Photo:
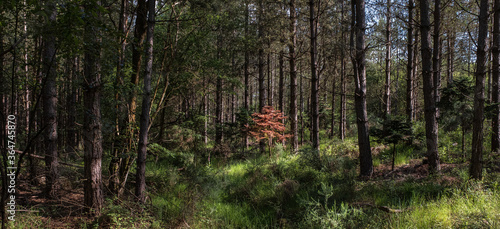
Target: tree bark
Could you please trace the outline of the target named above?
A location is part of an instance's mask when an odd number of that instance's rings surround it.
[[[100,99],[100,92],[102,86],[100,68],[100,46],[101,42],[97,33],[98,29],[92,24],[94,19],[88,18],[90,22],[86,24],[84,40],[86,45],[84,51],[85,55],[84,70],[85,81],[84,88],[84,173],[85,180],[84,183],[84,204],[89,210],[92,209],[96,215],[99,215],[104,201],[102,186],[102,179],[101,168],[103,151],[102,142],[102,130]],[[96,6],[88,2],[85,6],[86,15],[93,15]],[[100,16],[97,12],[98,21]]]
[[[373,173],[373,165],[370,145],[369,136],[368,118],[366,104],[366,85],[365,48],[365,32],[366,28],[365,15],[365,0],[355,0],[353,2],[355,9],[355,26],[354,28],[356,36],[355,56],[353,61],[355,86],[355,105],[358,133],[358,141],[360,156],[360,175],[370,177]]]
[[[292,151],[294,152],[298,150],[298,131],[297,108],[297,82],[296,59],[296,55],[295,51],[296,43],[296,25],[297,25],[295,5],[295,0],[290,0],[290,29],[289,54],[290,76],[290,118],[291,132],[293,136],[292,139]]]
[[[492,103],[497,105],[494,105],[494,113],[492,119],[492,130],[491,151],[496,152],[500,147],[500,105],[497,104],[500,102],[500,96],[499,92],[500,88],[499,86],[500,82],[500,0],[494,0],[494,11],[493,34],[492,53],[493,57],[492,70]]]
[[[471,160],[470,167],[470,177],[474,179],[482,179],[482,166],[483,160],[482,156],[483,152],[483,135],[484,97],[484,87],[486,71],[487,48],[488,24],[488,6],[489,8],[488,0],[481,0],[480,4],[479,23],[477,46],[477,57],[475,77],[476,79],[475,83],[474,102],[473,131]]]
[[[147,51],[146,55],[147,57],[146,66],[144,74],[144,86],[141,117],[140,121],[139,146],[138,149],[137,170],[136,177],[136,186],[135,193],[136,197],[141,204],[145,204],[145,194],[146,184],[145,177],[146,161],[148,138],[148,131],[150,115],[151,95],[151,80],[153,68],[153,51],[155,16],[155,0],[148,0],[148,17],[147,38],[146,42],[147,46]]]
[[[387,0],[386,25],[386,57],[385,62],[386,60],[385,69],[385,82],[384,103],[384,108],[385,118],[387,118],[391,113],[391,44],[391,8],[391,0]],[[411,41],[407,42],[410,43]]]
[[[109,181],[109,185],[110,192],[119,196],[120,184],[121,183],[119,174],[120,160],[119,155],[121,150],[123,150],[123,146],[121,143],[123,139],[120,139],[122,122],[121,112],[125,110],[120,104],[120,89],[123,85],[124,74],[122,69],[125,64],[126,34],[127,21],[128,13],[128,0],[121,0],[121,6],[120,13],[119,26],[118,31],[120,35],[118,39],[118,43],[120,44],[120,48],[118,50],[118,56],[116,72],[115,89],[115,107],[116,111],[115,126],[115,130],[113,148],[113,156],[110,162],[109,169],[110,177]]]
[[[57,198],[59,186],[58,183],[59,174],[58,169],[58,151],[57,142],[58,138],[57,131],[57,98],[56,75],[56,41],[54,33],[57,11],[55,2],[47,1],[45,4],[46,8],[50,14],[46,25],[47,27],[47,33],[43,36],[44,38],[43,60],[44,72],[46,75],[45,82],[45,86],[43,89],[44,111],[43,115],[44,119],[44,125],[46,126],[45,137],[46,151],[45,155],[46,171],[45,170],[46,178],[45,195],[51,199]]]
[[[430,44],[430,27],[429,4],[429,0],[420,0],[421,24],[421,38],[422,68],[423,86],[425,113],[425,118],[427,155],[429,163],[429,169],[431,173],[438,172],[440,171],[440,166],[438,150],[438,127],[434,93],[434,83],[432,69],[432,60]]]
[[[433,47],[433,64],[432,62],[433,68],[433,76],[434,84],[433,82],[434,95],[436,110],[436,116],[439,117],[439,109],[436,105],[440,102],[439,90],[441,82],[441,50],[440,29],[441,9],[440,4],[441,0],[435,0],[434,12],[434,16]]]
[[[137,4],[136,13],[136,17],[134,33],[134,39],[132,43],[132,71],[131,84],[132,82],[131,96],[129,102],[128,126],[130,126],[129,135],[130,139],[134,138],[134,134],[133,125],[135,125],[136,117],[135,113],[136,113],[137,90],[135,88],[139,84],[139,80],[141,72],[142,61],[143,55],[143,43],[146,35],[147,23],[147,4],[146,0],[138,0]],[[131,150],[131,142],[129,142],[129,150]]]
[[[311,105],[312,127],[311,131],[312,141],[312,147],[317,150],[319,150],[319,96],[319,81],[317,71],[317,64],[316,60],[317,50],[317,20],[318,20],[314,14],[314,9],[315,7],[314,0],[309,0],[310,19],[310,54],[311,76]]]
[[[413,121],[414,114],[413,93],[414,84],[413,77],[413,61],[414,52],[413,45],[413,25],[414,27],[413,18],[413,14],[414,4],[413,0],[409,0],[408,5],[408,12],[407,37],[408,62],[407,63],[407,74],[406,79],[407,77],[406,92],[406,108],[407,122],[410,123]]]

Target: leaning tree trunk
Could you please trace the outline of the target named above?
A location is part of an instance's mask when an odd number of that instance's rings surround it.
[[[99,215],[104,201],[104,197],[102,187],[102,177],[101,170],[103,150],[102,145],[102,127],[100,101],[100,93],[102,85],[100,71],[99,57],[100,49],[100,42],[96,27],[90,23],[86,23],[84,40],[86,45],[84,50],[85,54],[84,71],[85,80],[84,89],[84,179],[84,204],[89,210],[92,209],[96,215]],[[96,6],[92,4],[86,4],[85,9],[87,15],[92,15]]]
[[[432,59],[430,44],[430,27],[429,4],[429,0],[421,0],[420,4],[421,20],[421,38],[422,68],[424,103],[425,109],[424,113],[425,117],[427,155],[429,163],[429,170],[432,172],[440,172],[440,165],[438,151],[438,127],[434,93],[433,87],[434,85],[432,70]]]
[[[496,152],[500,147],[500,105],[497,104],[500,102],[500,96],[499,92],[500,88],[499,86],[500,80],[500,21],[500,0],[495,0],[494,3],[493,41],[492,50],[493,57],[492,70],[492,103],[496,105],[494,105],[494,114],[492,118],[492,130],[491,151]]]
[[[142,106],[142,111],[140,121],[140,126],[139,141],[137,165],[135,196],[142,205],[145,201],[145,194],[144,194],[146,186],[145,179],[146,158],[148,138],[148,131],[150,115],[151,95],[151,80],[153,64],[153,35],[154,31],[155,9],[155,1],[149,0],[148,5],[149,13],[148,17],[147,40],[146,42],[147,46],[147,58],[144,79],[144,86]]]
[[[44,124],[46,127],[45,135],[46,151],[45,155],[46,173],[46,184],[44,192],[47,197],[52,199],[57,197],[59,172],[58,171],[58,155],[57,142],[58,138],[57,133],[57,97],[56,74],[56,40],[54,35],[54,31],[57,11],[55,2],[49,1],[46,4],[47,9],[50,13],[47,23],[47,32],[44,36],[43,60],[44,72],[46,74],[45,83],[43,90],[43,114]]]
[[[366,85],[365,48],[365,32],[366,28],[365,15],[365,0],[355,0],[353,4],[355,4],[355,14],[353,18],[355,18],[355,28],[354,26],[356,37],[355,56],[353,62],[354,69],[355,91],[355,106],[357,121],[359,150],[360,154],[360,176],[371,176],[373,172],[373,165],[370,145],[367,109],[366,104]]]
[[[480,5],[478,38],[477,43],[477,59],[475,77],[476,77],[474,99],[473,133],[472,144],[472,150],[470,168],[470,177],[476,179],[482,179],[482,167],[483,159],[482,161],[483,145],[483,127],[484,105],[484,84],[486,72],[487,47],[488,23],[488,0],[481,0]]]
[[[290,121],[292,137],[292,151],[298,151],[298,130],[297,107],[297,82],[296,59],[296,55],[295,51],[296,43],[296,26],[297,24],[296,19],[295,0],[290,0],[290,31],[289,54],[290,76]]]

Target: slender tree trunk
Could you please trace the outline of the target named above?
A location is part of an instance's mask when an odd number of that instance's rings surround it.
[[[296,57],[295,49],[296,45],[296,29],[297,21],[296,19],[295,0],[290,0],[290,31],[289,54],[290,76],[290,118],[291,132],[293,136],[292,143],[292,151],[298,151],[298,131],[297,108],[297,99],[296,95],[297,85]]]
[[[249,64],[250,60],[249,55],[249,51],[248,42],[245,42],[244,64],[244,90],[245,88],[244,95],[244,107],[246,111],[249,111],[250,106],[249,101],[250,103],[249,98],[251,101],[249,90]],[[245,4],[245,38],[247,38],[249,34],[248,32],[249,16],[248,1],[246,1]],[[245,135],[244,144],[246,149],[247,147],[248,149],[249,140],[249,136]],[[249,123],[244,123],[247,124]]]
[[[497,104],[500,102],[500,96],[499,92],[500,88],[499,86],[500,82],[500,0],[494,0],[494,11],[493,34],[492,53],[493,57],[492,70],[492,103],[497,105],[494,105],[494,113],[492,119],[492,130],[491,151],[496,152],[500,147],[500,105]]]
[[[151,95],[151,80],[153,68],[153,49],[155,17],[155,0],[148,0],[148,17],[147,38],[146,42],[147,46],[147,51],[146,55],[147,57],[146,66],[144,74],[144,86],[141,117],[140,120],[139,145],[138,150],[137,168],[136,179],[136,186],[135,193],[136,197],[140,203],[144,204],[145,200],[145,191],[146,187],[145,178],[146,161],[148,138],[148,131],[150,115]]]
[[[280,50],[279,55],[279,90],[279,99],[278,97],[279,103],[279,110],[282,112],[284,112],[284,54],[283,50]]]
[[[141,72],[142,61],[143,55],[143,43],[146,35],[147,23],[147,0],[138,0],[137,4],[136,13],[136,17],[134,35],[134,40],[132,43],[132,73],[131,82],[133,86],[131,92],[131,96],[129,102],[128,126],[130,127],[129,132],[129,139],[133,139],[136,133],[133,129],[134,124],[135,126],[136,117],[135,112],[136,114],[137,100],[137,92],[135,88],[139,85],[139,80]],[[132,142],[129,142],[128,151],[132,150]]]
[[[339,121],[339,137],[343,142],[345,138],[346,128],[346,67],[345,54],[346,50],[345,46],[346,44],[345,27],[342,22],[341,29],[341,42],[342,46],[341,47],[341,58],[340,81],[340,107],[339,112],[340,110]],[[345,19],[345,14],[344,1],[342,1],[341,10],[341,18],[343,22]]]
[[[222,78],[221,74],[217,73],[216,86],[216,118],[215,123],[216,137],[215,135],[216,144],[218,145],[222,144],[223,134],[223,130],[222,126],[223,120],[223,93],[222,89],[223,85]],[[221,49],[222,44],[221,37],[222,35],[219,27],[219,33],[217,43],[217,59],[221,59]]]
[[[258,52],[258,73],[259,95],[259,106],[258,108],[259,112],[262,112],[262,108],[266,105],[266,96],[265,85],[264,62],[264,51],[263,47],[264,31],[264,13],[263,0],[258,0],[258,13],[257,17],[258,23],[258,42],[262,45],[259,45]],[[265,153],[265,141],[261,140],[259,144],[261,153]]]
[[[391,38],[391,0],[387,0],[386,25],[386,55],[385,62],[386,60],[385,69],[385,81],[384,104],[384,108],[385,118],[387,118],[387,116],[391,114],[391,45],[392,47]],[[411,41],[407,42],[410,43]]]
[[[47,126],[45,134],[46,152],[45,156],[46,170],[46,179],[45,194],[49,199],[57,198],[59,186],[58,183],[59,174],[58,169],[57,124],[57,98],[56,75],[56,42],[55,37],[53,34],[55,26],[57,11],[55,2],[46,2],[46,7],[50,14],[47,23],[47,32],[44,36],[43,60],[44,72],[46,74],[45,85],[43,91],[44,125]]]
[[[318,20],[314,14],[314,9],[315,7],[314,0],[309,0],[310,16],[310,54],[311,58],[310,62],[311,68],[311,100],[312,122],[312,129],[311,133],[312,137],[312,147],[317,150],[319,150],[319,96],[319,79],[318,77],[316,55],[317,57],[317,20]]]
[[[433,82],[434,95],[436,110],[436,116],[439,117],[439,109],[436,105],[440,102],[439,90],[441,82],[441,48],[440,29],[440,25],[441,13],[440,4],[441,0],[435,0],[434,13],[434,21],[433,44],[433,72],[433,76],[434,84]]]
[[[448,47],[447,64],[447,81],[448,85],[452,83],[453,82],[454,62],[455,42],[455,36],[453,31],[448,31],[448,36],[447,43]]]
[[[368,118],[366,106],[366,85],[365,48],[365,32],[366,28],[365,15],[365,0],[355,0],[353,2],[355,9],[355,26],[354,28],[356,36],[356,50],[354,59],[353,59],[355,85],[355,106],[357,121],[359,150],[360,154],[360,176],[371,176],[373,172],[373,167],[371,151],[369,137]]]
[[[434,83],[432,71],[432,60],[430,44],[430,27],[429,4],[429,0],[420,0],[421,22],[421,38],[422,66],[423,88],[424,98],[426,130],[426,137],[427,155],[429,163],[429,169],[432,173],[440,171],[440,166],[438,150],[438,127],[434,93]]]
[[[407,46],[408,54],[407,71],[406,98],[406,108],[407,122],[410,123],[413,121],[414,113],[413,115],[414,110],[413,99],[413,90],[414,86],[413,75],[414,68],[413,70],[414,63],[413,59],[414,55],[413,42],[413,25],[414,27],[413,18],[413,12],[414,4],[413,0],[409,0],[408,5],[408,21],[407,28],[408,26],[407,35]]]
[[[476,83],[474,95],[474,106],[473,127],[472,150],[470,168],[470,177],[479,180],[482,178],[483,150],[483,133],[484,99],[484,84],[486,72],[487,45],[488,27],[488,6],[489,8],[488,0],[481,0],[480,4],[479,23],[477,46],[477,57],[475,77],[476,79]]]
[[[96,28],[91,22],[86,24],[84,40],[86,45],[84,50],[85,54],[84,71],[85,78],[84,91],[84,173],[85,180],[84,183],[84,203],[87,208],[93,209],[95,214],[99,215],[104,201],[104,197],[102,187],[102,179],[101,168],[103,151],[102,142],[102,127],[100,101],[101,82],[100,65],[100,46],[101,42]],[[93,15],[96,6],[88,2],[85,6],[86,15]],[[98,21],[100,16],[97,11],[97,15]],[[90,21],[95,20],[89,18]]]
[[[119,25],[119,33],[120,35],[118,39],[120,46],[118,50],[118,55],[115,85],[115,100],[116,104],[115,107],[116,111],[115,126],[115,130],[113,148],[113,156],[110,162],[109,169],[110,177],[109,182],[109,186],[110,192],[118,195],[120,188],[119,189],[120,179],[119,172],[120,160],[119,155],[121,150],[123,150],[123,145],[120,143],[124,140],[120,138],[120,127],[124,124],[121,124],[122,117],[120,117],[121,111],[125,111],[120,105],[120,88],[123,84],[124,74],[122,69],[125,64],[126,33],[127,22],[128,12],[127,6],[128,4],[128,0],[121,0],[121,5]]]

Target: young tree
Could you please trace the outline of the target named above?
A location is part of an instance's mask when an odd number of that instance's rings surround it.
[[[476,179],[482,179],[482,164],[483,142],[483,127],[484,105],[484,84],[487,67],[486,69],[487,49],[488,23],[488,9],[489,5],[488,0],[481,0],[480,4],[479,23],[477,46],[477,54],[475,78],[476,78],[475,84],[474,101],[473,129],[472,150],[470,168],[470,177]]]
[[[140,128],[139,141],[137,165],[136,182],[136,187],[135,194],[140,203],[145,203],[145,176],[146,158],[148,138],[149,121],[150,117],[151,95],[151,79],[153,68],[153,40],[155,20],[155,0],[148,0],[148,17],[147,38],[146,42],[147,46],[147,52],[146,54],[147,58],[144,76],[144,87],[142,107],[142,111],[140,121]]]
[[[424,113],[425,117],[427,155],[429,163],[429,170],[432,172],[440,172],[440,165],[438,151],[438,127],[434,93],[434,83],[432,71],[432,60],[430,44],[430,25],[429,4],[429,0],[420,0],[420,16],[421,21],[420,25],[421,35],[422,71],[423,83],[424,103],[425,109]]]
[[[366,74],[365,57],[366,53],[365,40],[366,23],[365,18],[365,0],[355,0],[353,3],[353,19],[355,35],[356,35],[355,56],[353,59],[355,87],[355,105],[358,133],[358,141],[360,156],[360,176],[371,176],[373,172],[373,165],[370,145],[369,134],[368,119],[366,103]]]

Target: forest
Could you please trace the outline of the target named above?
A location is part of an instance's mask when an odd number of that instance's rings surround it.
[[[500,228],[500,0],[240,0],[1,0],[0,5],[0,126],[1,228]]]

